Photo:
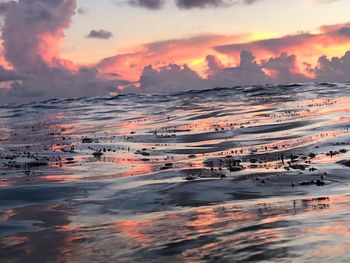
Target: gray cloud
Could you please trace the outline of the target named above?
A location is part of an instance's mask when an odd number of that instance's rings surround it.
[[[14,1],[10,1],[8,2],[0,2],[0,15],[1,15],[5,14],[12,3]]]
[[[350,51],[347,51],[344,56],[340,57],[334,57],[330,59],[329,59],[325,56],[320,57],[318,61],[318,65],[316,67],[313,71],[313,72],[316,76],[316,80],[321,82],[348,81],[350,80]]]
[[[104,39],[109,39],[113,37],[113,34],[109,31],[101,29],[102,30],[91,30],[87,37],[89,38]]]
[[[257,63],[255,57],[250,52],[246,51],[242,51],[240,55],[240,64],[235,67],[223,67],[219,61],[213,56],[208,56],[206,59],[208,66],[208,80],[211,84],[211,86],[215,87],[219,86],[224,87],[236,85],[250,85],[259,83],[263,84],[271,82],[270,78],[264,73],[262,66]]]
[[[185,65],[181,66],[175,64],[171,64],[166,67],[163,67],[159,69],[155,69],[151,66],[145,67],[140,78],[141,92],[146,93],[162,93],[180,91],[184,91],[192,89],[202,89],[205,87],[210,88],[204,80],[194,71]]]
[[[81,15],[87,14],[89,11],[89,9],[85,7],[80,7],[77,9],[77,13]]]
[[[252,4],[259,1],[260,0],[176,0],[176,5],[181,9],[203,8],[212,7],[216,8],[217,7],[229,7],[233,5],[242,4]]]
[[[13,81],[23,80],[28,78],[28,76],[21,74],[14,70],[8,70],[1,66],[0,67],[0,82]]]
[[[164,0],[128,0],[127,3],[131,6],[137,7],[141,7],[146,8],[152,10],[158,10],[162,8],[164,6],[165,2]]]
[[[272,57],[267,60],[261,61],[261,67],[267,70],[272,74],[272,79],[273,83],[280,84],[297,83],[311,81],[309,79],[299,72],[299,70],[297,66],[297,61],[295,55],[288,55],[287,53],[283,53],[278,57]]]

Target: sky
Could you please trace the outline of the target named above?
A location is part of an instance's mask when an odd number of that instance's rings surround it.
[[[38,101],[55,98],[114,95],[124,93],[152,93],[175,92],[193,89],[205,89],[225,86],[271,84],[283,84],[301,82],[330,82],[350,80],[350,31],[349,0],[98,0],[19,0],[15,1],[0,1],[0,13],[2,45],[0,49],[0,103],[7,103],[27,101]]]

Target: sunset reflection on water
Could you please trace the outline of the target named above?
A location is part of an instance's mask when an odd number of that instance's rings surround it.
[[[348,223],[350,199],[349,194],[350,124],[350,89],[346,83],[328,86],[298,85],[294,87],[239,87],[200,92],[150,96],[132,95],[110,98],[97,98],[57,101],[0,108],[0,242],[0,255],[4,262],[92,262],[250,262],[332,262],[333,257],[344,263],[350,260],[346,250],[350,240]]]

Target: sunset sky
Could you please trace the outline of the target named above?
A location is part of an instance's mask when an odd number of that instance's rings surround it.
[[[128,92],[173,92],[191,89],[200,89],[224,86],[321,81],[347,81],[350,74],[350,46],[350,1],[346,0],[204,0],[21,0],[17,1],[1,1],[0,11],[1,15],[3,44],[1,49],[0,92],[2,103],[21,100],[37,100],[49,98],[104,95]]]

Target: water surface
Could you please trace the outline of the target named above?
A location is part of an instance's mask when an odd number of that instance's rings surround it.
[[[224,262],[247,261],[296,262],[348,262],[350,203],[349,181],[350,137],[350,84],[323,84],[221,88],[199,92],[195,91],[166,95],[131,95],[102,98],[60,99],[37,103],[0,106],[0,256],[3,262],[165,262]]]

